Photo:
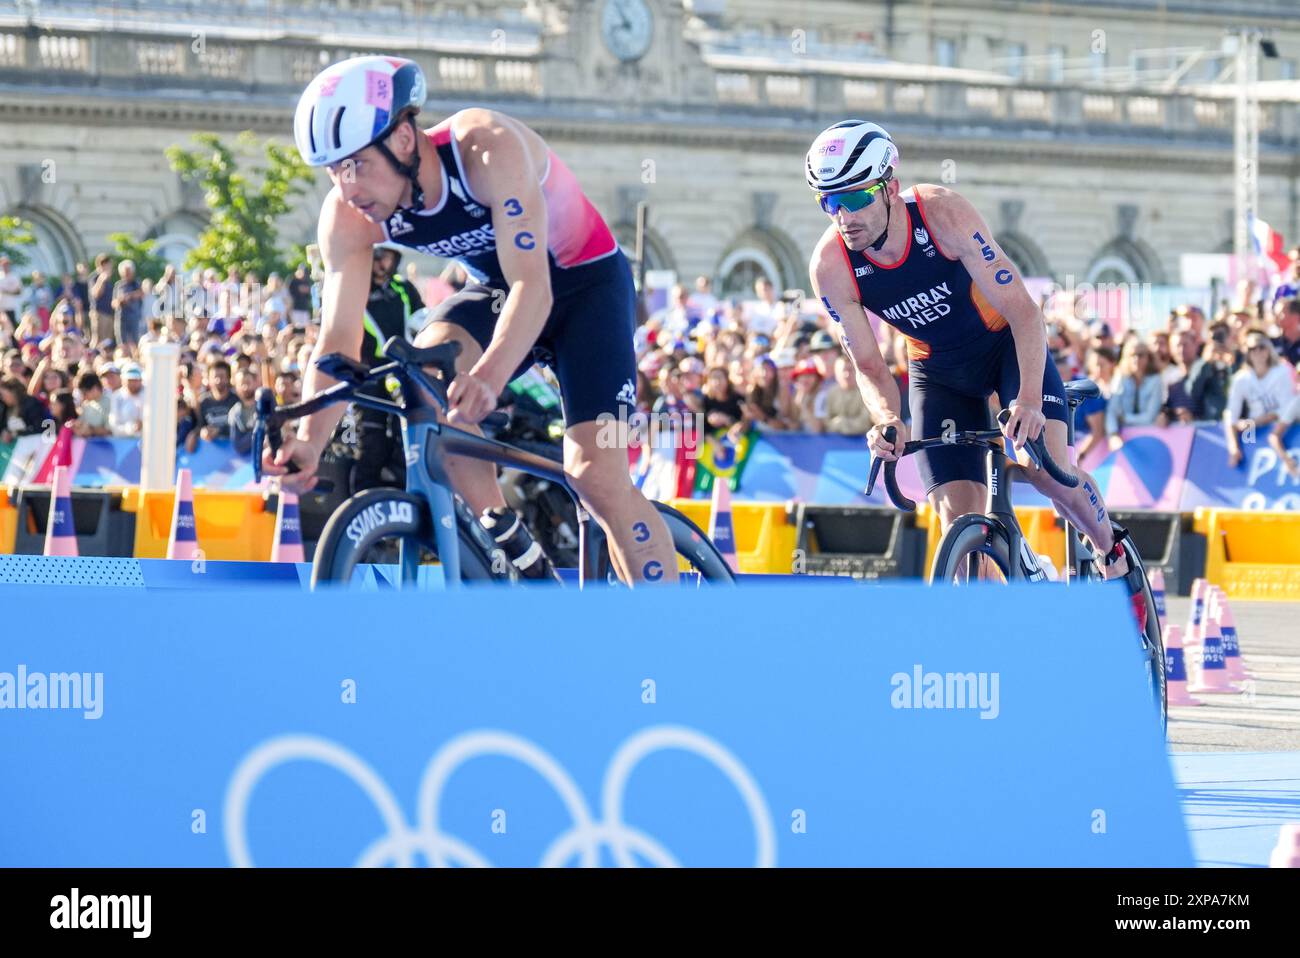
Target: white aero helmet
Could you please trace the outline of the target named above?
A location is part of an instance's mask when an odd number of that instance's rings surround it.
[[[294,122],[295,143],[304,161],[313,168],[334,164],[386,137],[410,113],[413,117],[425,103],[427,81],[415,61],[395,57],[365,56],[347,59],[329,66],[312,80],[298,102]]]
[[[899,157],[897,148],[887,131],[876,124],[851,118],[827,128],[815,139],[806,157],[806,179],[810,188],[820,193],[827,193],[854,189],[871,180],[888,180],[896,169]]]

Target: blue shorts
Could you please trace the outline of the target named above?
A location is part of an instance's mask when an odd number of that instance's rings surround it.
[[[636,408],[636,366],[633,339],[636,303],[636,292],[629,263],[621,251],[597,261],[572,268],[551,270],[553,307],[529,359],[514,373],[514,379],[536,362],[552,367],[559,381],[566,427],[598,419],[603,414],[630,419]],[[498,318],[503,287],[472,282],[436,307],[428,323],[447,322],[460,326],[485,350],[489,344]]]
[[[909,401],[912,418],[910,433],[913,439],[940,437],[948,427],[956,431],[988,429],[994,427],[987,399],[995,390],[1004,407],[1014,399],[1020,390],[1020,374],[1013,336],[1008,329],[996,335],[986,349],[963,349],[960,357],[947,362],[930,359],[909,361]],[[918,452],[918,468],[927,496],[939,485],[958,480],[986,482],[985,451],[976,447],[952,446]],[[1064,423],[1068,420],[1064,386],[1051,355],[1045,355],[1042,412],[1047,419]]]

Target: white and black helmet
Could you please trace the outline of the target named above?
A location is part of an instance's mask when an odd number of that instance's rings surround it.
[[[309,84],[298,102],[294,124],[295,141],[304,162],[313,167],[334,164],[386,137],[410,114],[417,112],[425,103],[426,85],[423,73],[415,62],[402,58],[365,55],[337,62],[322,70]]]
[[[887,131],[874,123],[850,118],[827,128],[815,139],[806,157],[806,177],[809,187],[820,194],[853,189],[871,180],[888,180],[896,169],[899,156],[897,148]]]
[[[412,208],[419,210],[423,204],[423,192],[418,179],[418,151],[410,164],[400,161],[383,141],[401,124],[407,122],[418,137],[416,118],[426,99],[426,80],[418,64],[407,58],[376,56],[352,57],[331,65],[314,78],[299,99],[294,118],[295,143],[304,162],[313,167],[333,165],[372,145],[412,184]]]

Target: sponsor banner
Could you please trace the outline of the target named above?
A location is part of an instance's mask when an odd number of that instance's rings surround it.
[[[1097,480],[1108,507],[1188,512],[1201,505],[1225,508],[1300,509],[1300,480],[1289,476],[1267,439],[1270,427],[1258,429],[1253,443],[1243,443],[1244,460],[1237,468],[1229,468],[1221,426],[1130,427],[1121,431],[1124,443],[1117,451],[1094,449],[1083,465]],[[736,493],[747,501],[784,501],[793,499],[810,503],[889,505],[882,481],[869,500],[863,494],[871,465],[864,437],[792,433],[748,434],[738,465],[743,467]],[[139,440],[123,439],[73,439],[71,451],[74,487],[136,486],[140,471]],[[193,455],[178,449],[177,468],[190,468],[196,488],[254,490],[251,460],[235,455],[229,442],[201,442]],[[634,469],[648,496],[664,499],[685,495],[708,496],[698,487],[694,459],[686,459],[677,448],[651,450]],[[25,436],[10,447],[0,448],[0,462],[10,451],[2,482],[10,486],[32,481],[55,446],[40,436]],[[914,457],[908,457],[898,467],[898,481],[904,494],[920,503],[924,497]],[[1029,506],[1050,504],[1027,484],[1016,485],[1016,502]],[[1287,433],[1286,448],[1300,458],[1300,425]]]
[[[28,787],[0,789],[0,866],[639,865],[1189,867],[1190,846],[1135,642],[1096,642],[1078,656],[1078,622],[1104,635],[1132,631],[1118,588],[956,590],[940,604],[923,584],[873,586],[872,641],[862,642],[860,603],[819,603],[818,629],[809,632],[806,609],[824,594],[812,583],[767,586],[764,601],[742,590],[682,590],[673,609],[691,628],[663,631],[661,596],[628,590],[500,589],[491,595],[492,628],[484,631],[481,589],[442,594],[432,631],[428,595],[401,591],[370,595],[243,589],[209,593],[232,614],[195,616],[192,591],[9,586],[11,629],[0,664],[0,766]],[[1002,628],[1008,602],[1034,630]],[[47,628],[51,607],[67,610],[57,630]]]
[[[106,438],[88,439],[74,438],[71,443],[72,486],[83,488],[138,485],[141,471],[140,441],[136,438]],[[254,489],[251,458],[236,455],[229,441],[205,441],[199,443],[194,453],[187,453],[182,446],[176,450],[177,469],[190,468],[194,487],[229,490]],[[42,435],[22,436],[14,445],[3,473],[3,483],[12,486],[34,482],[56,446]]]
[[[1300,479],[1290,476],[1269,441],[1272,426],[1256,429],[1253,442],[1240,443],[1244,460],[1234,468],[1228,465],[1226,442],[1222,426],[1198,428],[1179,505],[1184,512],[1201,506],[1253,509],[1279,509],[1300,510]],[[1292,456],[1300,457],[1300,425],[1290,427],[1282,441]]]

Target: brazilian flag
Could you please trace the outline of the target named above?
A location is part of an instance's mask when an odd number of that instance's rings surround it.
[[[726,432],[706,433],[699,448],[696,463],[694,493],[696,497],[711,497],[714,478],[726,480],[732,492],[739,491],[741,475],[753,449],[756,438],[755,432],[751,430],[743,434],[738,443],[732,444]]]

